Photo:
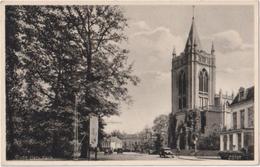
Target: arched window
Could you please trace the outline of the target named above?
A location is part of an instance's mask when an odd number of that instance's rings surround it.
[[[185,95],[186,93],[186,77],[184,72],[183,71],[182,80],[182,87],[183,85],[182,90],[182,94]]]
[[[182,93],[182,80],[183,76],[182,78],[183,72],[184,71],[182,71],[179,76],[178,79],[178,85],[179,95],[183,94]]]
[[[202,92],[208,93],[208,80],[209,78],[206,70],[204,68],[199,74],[199,91]]]
[[[202,91],[203,93],[203,74],[204,73],[200,72],[199,77],[199,91]]]
[[[186,106],[186,76],[184,72],[185,71],[181,71],[179,74],[178,79],[179,99],[179,109],[185,108]]]
[[[204,92],[208,92],[208,75],[205,69],[204,73],[204,77],[203,81],[204,79],[204,85],[203,83],[204,87]]]
[[[200,98],[199,96],[200,107],[203,108],[208,106],[208,99],[207,94],[209,90],[208,89],[209,85],[208,87],[208,83],[209,77],[207,72],[204,68],[201,72],[200,70],[199,77],[199,88]]]

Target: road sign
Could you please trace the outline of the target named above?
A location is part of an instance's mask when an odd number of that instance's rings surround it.
[[[97,147],[98,141],[98,117],[96,116],[90,116],[90,131],[89,135],[90,133],[89,140],[90,146],[93,148]]]

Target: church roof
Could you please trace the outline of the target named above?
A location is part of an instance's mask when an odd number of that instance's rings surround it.
[[[195,45],[196,49],[197,50],[201,50],[201,45],[199,37],[195,23],[195,20],[193,16],[192,21],[192,22],[189,34],[185,47],[184,52],[185,50],[185,52],[189,50],[190,46],[191,47],[193,48]]]

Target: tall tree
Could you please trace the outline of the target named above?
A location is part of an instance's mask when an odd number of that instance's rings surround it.
[[[6,31],[5,39],[6,43],[6,64],[5,68],[6,76],[6,129],[6,139],[7,143],[6,154],[7,159],[14,159],[16,154],[17,150],[15,139],[16,135],[16,128],[19,127],[16,122],[20,122],[16,118],[18,111],[23,109],[20,89],[22,85],[21,82],[21,76],[19,75],[20,67],[19,57],[18,53],[20,50],[20,42],[18,36],[20,29],[18,25],[18,21],[21,16],[19,8],[12,6],[6,6],[6,19],[5,21]]]
[[[74,84],[73,75],[75,63],[77,59],[72,59],[74,55],[71,54],[68,49],[72,49],[67,45],[66,37],[60,35],[65,28],[65,25],[59,20],[60,16],[53,13],[51,7],[27,6],[23,6],[24,13],[24,17],[20,19],[23,34],[21,34],[22,42],[22,56],[21,61],[24,69],[26,86],[27,112],[29,112],[32,119],[44,113],[39,121],[43,123],[32,125],[31,136],[31,137],[38,140],[43,143],[39,137],[38,125],[42,127],[47,133],[50,142],[46,143],[48,150],[52,150],[50,154],[54,157],[63,157],[67,155],[60,155],[62,149],[67,146],[72,139],[73,130],[71,125],[73,120],[74,99],[71,95],[74,87],[70,86]]]
[[[127,85],[131,81],[135,86],[138,82],[138,78],[132,75],[132,66],[127,63],[127,55],[128,51],[120,47],[120,43],[127,39],[124,33],[124,29],[127,25],[126,20],[120,8],[116,6],[17,6],[13,9],[19,9],[23,13],[23,17],[13,17],[19,24],[21,30],[18,38],[13,40],[19,43],[20,51],[18,63],[22,64],[22,72],[24,79],[19,83],[23,85],[24,103],[26,109],[23,113],[25,114],[27,119],[21,117],[24,122],[24,126],[28,126],[29,133],[25,133],[25,128],[20,131],[33,140],[28,143],[30,146],[33,144],[45,146],[47,153],[54,157],[61,157],[72,156],[71,151],[71,142],[73,139],[73,113],[76,109],[79,115],[80,123],[79,127],[80,133],[80,138],[88,137],[88,117],[90,113],[98,114],[101,121],[104,116],[119,114],[118,109],[121,102],[129,100]],[[46,135],[49,142],[45,143],[40,136]],[[83,140],[83,148],[88,145],[87,140]],[[11,14],[7,16],[7,22],[12,19]],[[11,42],[6,46],[14,49]],[[10,99],[10,106],[12,107],[14,100]],[[42,127],[45,133],[38,133]],[[29,120],[32,120],[31,124],[27,124]],[[33,120],[37,120],[41,124],[38,124]],[[7,122],[12,126],[12,123],[8,120]],[[12,33],[10,33],[11,38],[14,38]],[[12,72],[12,68],[6,70]],[[6,91],[10,94],[10,88]],[[8,84],[12,88],[12,84]],[[66,150],[62,152],[59,150]]]
[[[136,85],[138,78],[130,75],[132,71],[132,65],[128,66],[127,63],[127,55],[128,51],[120,47],[119,43],[127,39],[123,32],[124,29],[127,25],[126,20],[120,8],[116,6],[71,6],[67,6],[64,8],[60,8],[60,10],[66,17],[66,22],[70,25],[70,29],[77,38],[72,41],[82,52],[81,56],[83,57],[82,66],[82,71],[85,75],[85,81],[83,86],[84,94],[83,92],[84,99],[81,104],[86,107],[81,107],[80,111],[83,118],[90,113],[94,113],[102,117],[111,115],[118,114],[118,107],[121,101],[127,101],[129,97],[126,85],[129,81]]]

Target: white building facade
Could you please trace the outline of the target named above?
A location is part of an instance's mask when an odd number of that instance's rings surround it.
[[[109,137],[111,138],[104,139],[102,143],[102,145],[101,143],[103,149],[111,149],[113,151],[117,149],[121,149],[123,145],[122,139],[121,141],[119,138],[115,137]]]
[[[223,151],[237,151],[241,149],[242,148],[249,149],[247,148],[254,145],[254,87],[251,87],[247,89],[245,89],[241,87],[235,98],[231,104],[230,106],[230,110],[229,110],[225,113],[224,114],[224,119],[222,127],[222,130],[220,134],[220,150]]]

